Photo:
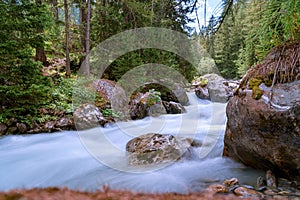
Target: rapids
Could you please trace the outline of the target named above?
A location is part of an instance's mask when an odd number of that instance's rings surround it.
[[[246,167],[227,158],[222,158],[223,140],[226,124],[226,105],[198,99],[193,93],[188,93],[190,105],[185,107],[188,113],[172,115],[164,115],[157,117],[148,117],[140,120],[110,124],[104,128],[100,127],[84,131],[67,131],[50,134],[46,133],[34,135],[11,135],[0,138],[0,191],[20,188],[48,187],[53,186],[90,191],[100,189],[105,185],[112,189],[127,190],[152,193],[173,192],[183,193],[200,191],[212,183],[219,183],[228,178],[237,177],[242,184],[254,184],[257,177],[263,173]],[[146,167],[133,167],[127,165],[125,149],[126,143],[133,137],[150,132],[168,134],[183,137],[192,137],[202,142],[202,146],[192,149],[190,158],[180,160],[169,165]]]

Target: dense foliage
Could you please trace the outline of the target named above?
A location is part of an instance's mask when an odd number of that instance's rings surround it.
[[[46,7],[38,7],[35,3],[28,1],[22,1],[22,4],[1,2],[0,7],[0,36],[1,40],[0,49],[0,83],[0,114],[0,121],[5,121],[10,118],[14,117],[20,120],[25,120],[31,118],[37,114],[40,107],[48,103],[49,100],[48,95],[51,83],[47,77],[42,76],[42,67],[41,63],[37,62],[32,59],[32,54],[33,48],[40,46],[43,42],[43,37],[38,33],[37,28],[45,26],[47,19],[47,11]]]
[[[234,2],[229,12],[226,16],[221,26],[216,34],[209,34],[209,28],[214,27],[215,19],[217,18],[212,18],[208,27],[207,30],[203,30],[204,33],[208,33],[204,39],[208,49],[215,61],[222,75],[228,78],[238,78],[245,74],[246,70],[263,59],[272,48],[278,46],[288,43],[292,43],[300,40],[300,1],[294,0],[289,1],[277,0],[264,1],[256,0],[240,0]]]
[[[189,13],[196,10],[195,7],[201,0],[153,0],[149,1],[141,0],[105,0],[97,1],[75,0],[0,0],[0,118],[0,122],[5,122],[13,117],[28,124],[34,121],[43,121],[56,118],[57,113],[71,114],[74,108],[72,104],[72,92],[81,92],[84,99],[89,97],[89,93],[73,90],[77,70],[84,60],[88,51],[86,43],[90,44],[90,49],[95,47],[109,37],[127,30],[142,27],[162,27],[174,30],[189,35],[192,31],[187,27],[190,20]],[[223,0],[224,10],[221,17],[212,16],[207,27],[204,27],[198,35],[194,35],[191,39],[198,38],[200,42],[212,56],[221,74],[227,78],[240,78],[249,68],[257,63],[274,47],[300,40],[300,1],[296,0],[285,1],[281,0]],[[140,49],[121,56],[112,63],[104,73],[104,77],[113,80],[118,80],[128,71],[138,66],[149,63],[157,63],[169,66],[177,70],[189,80],[198,75],[193,66],[183,59],[173,53],[157,49]],[[69,47],[72,75],[65,78],[66,73],[65,62],[61,62],[56,66],[51,66],[53,60],[63,60],[66,56],[66,46],[67,42]],[[211,59],[201,59],[198,68],[208,68],[214,64]],[[46,108],[48,115],[40,111]],[[105,115],[111,115],[111,111],[107,110]],[[134,78],[143,79],[143,75]],[[65,18],[69,24],[67,29]],[[86,30],[90,27],[90,31]]]

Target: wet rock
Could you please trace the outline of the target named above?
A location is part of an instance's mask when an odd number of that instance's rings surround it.
[[[249,197],[257,197],[259,198],[263,196],[260,192],[254,191],[256,190],[251,189],[241,186],[242,187],[238,187],[233,191],[237,196],[241,196],[246,198]]]
[[[82,105],[74,111],[73,116],[75,125],[77,129],[77,130],[81,130],[88,129],[96,127],[100,125],[105,126],[103,125],[107,122],[106,121],[99,109],[95,106],[91,104],[84,104]]]
[[[154,164],[165,163],[175,161],[181,158],[181,157],[187,150],[190,146],[190,143],[186,140],[178,139],[172,135],[166,135],[155,133],[147,133],[149,134],[142,135],[131,140],[126,144],[126,150],[128,157],[129,164],[134,165],[143,165]]]
[[[128,107],[127,108],[128,103],[126,94],[123,88],[118,85],[113,81],[105,79],[98,79],[100,80],[95,80],[93,83],[93,87],[95,88],[97,93],[107,101],[108,105],[98,106],[104,109],[107,107],[112,107],[116,112],[120,112],[122,113],[127,111]]]
[[[7,126],[3,123],[0,122],[0,136],[3,135],[5,135],[7,130]]]
[[[228,193],[229,191],[227,187],[223,185],[219,184],[213,184],[211,185],[207,188],[204,190],[208,192],[219,193]]]
[[[25,125],[27,124],[21,123],[17,123],[16,125],[18,129],[19,132],[21,133],[25,133],[28,129],[29,128]]]
[[[233,96],[233,93],[236,87],[238,87],[238,82],[236,81],[227,81],[222,77],[216,74],[207,74],[199,78],[202,80],[207,80],[207,85],[201,85],[201,80],[200,82],[198,86],[195,90],[196,95],[201,99],[209,99],[213,102],[225,103],[228,101],[229,97]]]
[[[223,183],[223,185],[225,185],[227,187],[232,187],[239,184],[239,182],[237,178],[232,178],[228,180],[225,180]]]
[[[8,128],[6,133],[9,134],[13,134],[17,133],[18,129],[16,126],[12,126]]]
[[[273,188],[277,188],[277,181],[273,173],[269,170],[266,172],[266,180],[267,186]]]
[[[136,93],[131,99],[130,104],[129,102],[130,111],[130,115],[131,119],[141,119],[147,116],[147,104],[145,103],[140,102],[141,99],[143,95],[142,93]]]
[[[165,80],[159,80],[156,82],[151,82],[145,83],[145,84],[139,91],[143,93],[147,92],[151,89],[155,89],[153,90],[158,91],[161,93],[161,99],[168,102],[171,101],[179,103],[185,106],[186,104],[187,106],[189,101],[185,90],[180,84],[176,83],[175,84],[173,80],[167,80],[163,79]]]
[[[141,119],[147,116],[151,116],[155,117],[160,115],[163,114],[167,114],[167,112],[162,102],[160,97],[155,97],[154,99],[152,95],[150,92],[146,92],[145,94],[138,93],[136,94],[132,97],[129,105],[130,109],[130,115],[131,119]]]
[[[290,99],[288,104],[283,104],[289,107],[274,106],[274,102],[270,104],[269,100],[265,98],[265,94],[260,100],[252,99],[251,92],[246,89],[244,91],[244,95],[236,95],[229,100],[226,111],[227,117],[227,124],[224,141],[225,146],[223,154],[252,167],[267,170],[271,170],[277,176],[284,177],[291,180],[300,180],[300,125],[300,100],[299,102],[300,95],[295,97],[294,94],[299,94],[299,90],[295,91],[296,86],[292,86],[288,93],[293,93],[294,99]],[[286,83],[290,86],[296,84],[300,84],[300,81],[292,83]],[[278,88],[285,84],[275,86]]]
[[[170,102],[163,101],[163,104],[165,108],[167,113],[170,114],[178,114],[185,113],[186,111],[184,107],[179,103],[173,102],[172,101]]]
[[[167,112],[161,101],[159,102],[155,103],[157,104],[151,105],[148,109],[148,115],[151,116],[155,117],[159,116],[163,114],[167,114]]]
[[[198,87],[195,89],[195,93],[197,97],[201,99],[205,99],[210,100],[210,97],[209,92],[207,87],[206,86],[204,87]]]
[[[258,189],[263,187],[266,186],[266,183],[263,177],[261,176],[260,175],[257,179],[256,184],[256,188],[258,188]]]

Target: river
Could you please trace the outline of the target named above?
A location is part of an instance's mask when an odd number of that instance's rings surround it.
[[[104,128],[100,127],[84,131],[65,131],[57,133],[46,133],[34,135],[17,135],[5,136],[0,139],[0,191],[20,188],[48,187],[53,186],[92,191],[99,189],[106,185],[113,189],[128,190],[152,193],[174,192],[183,193],[201,191],[210,184],[221,182],[226,179],[237,177],[242,184],[255,184],[257,178],[263,172],[246,167],[227,158],[222,157],[224,135],[226,123],[226,104],[215,103],[205,100],[200,100],[192,93],[188,93],[190,105],[185,107],[188,113],[172,115],[164,115],[157,117],[147,117],[141,120],[117,123],[108,125]],[[150,132],[168,134],[184,137],[191,137],[201,141],[202,146],[193,149],[190,153],[190,157],[164,166],[140,167],[127,166],[125,149],[126,143],[133,137]]]

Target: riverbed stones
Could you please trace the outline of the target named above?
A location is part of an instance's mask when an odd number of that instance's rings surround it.
[[[238,195],[236,196],[241,196],[245,198],[252,197],[256,197],[260,198],[264,195],[263,194],[259,192],[252,189],[246,188],[248,187],[240,186],[233,190],[234,194]]]
[[[28,128],[25,123],[16,123],[16,127],[17,127],[19,132],[21,133],[25,133],[28,129]]]
[[[239,182],[237,178],[232,178],[228,180],[225,180],[223,183],[223,185],[224,185],[228,187],[234,187],[234,186],[239,184]]]
[[[135,138],[129,141],[126,145],[126,150],[128,157],[128,161],[130,165],[147,165],[165,163],[172,162],[177,160],[181,158],[181,157],[187,150],[191,145],[189,141],[185,139],[179,139],[172,135],[168,134],[148,133]]]
[[[3,123],[0,122],[0,136],[3,135],[5,135],[7,130],[7,126]]]

